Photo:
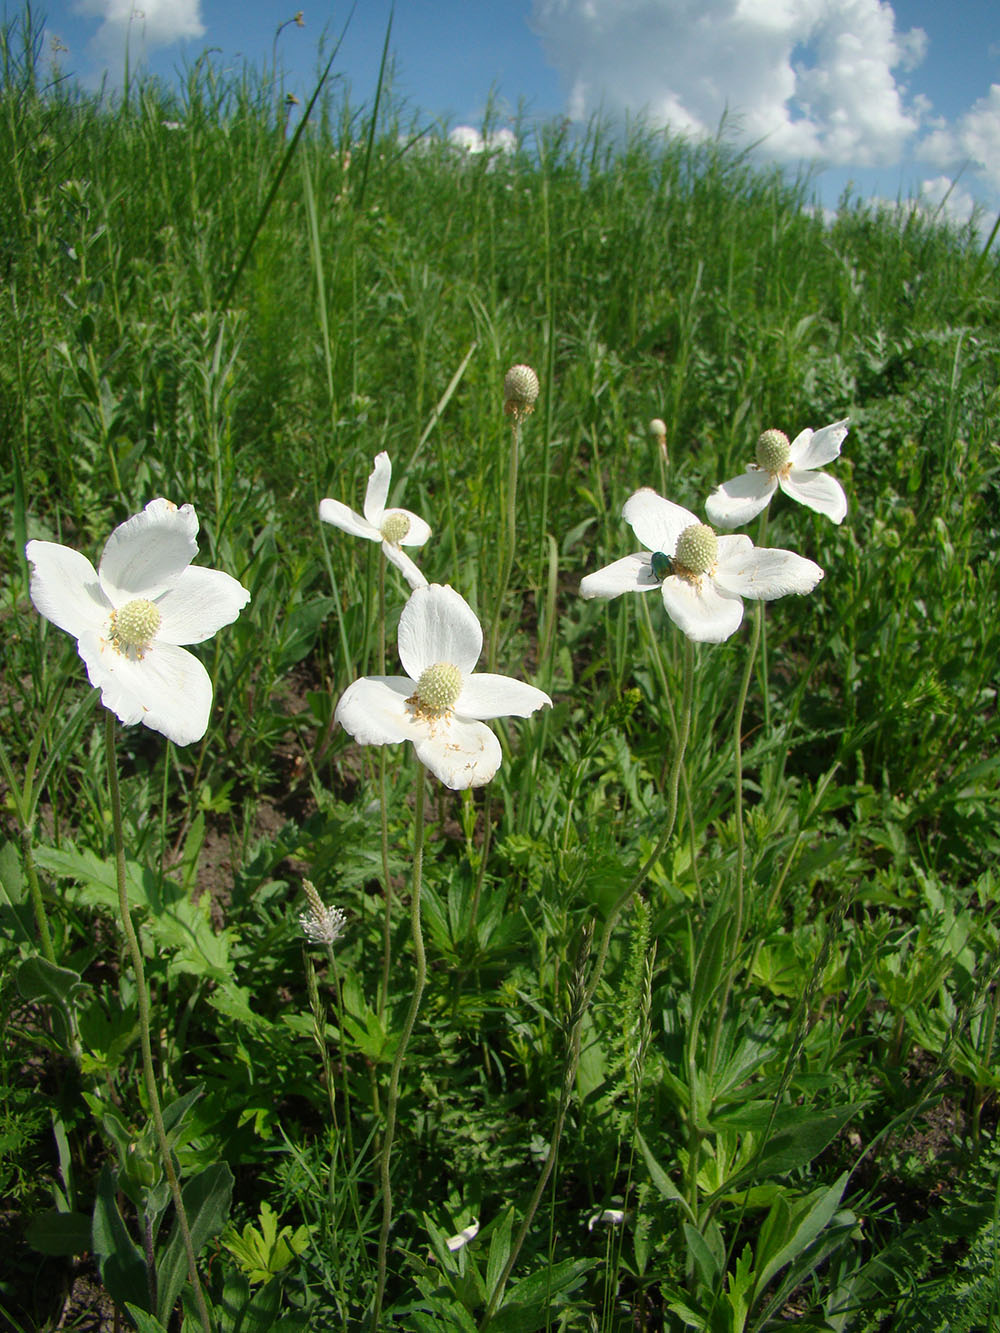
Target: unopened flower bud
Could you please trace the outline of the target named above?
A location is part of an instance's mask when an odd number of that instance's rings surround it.
[[[661,419],[655,418],[649,422],[649,431],[656,441],[659,447],[662,458],[666,461],[668,460],[667,433],[666,423]]]
[[[540,390],[538,376],[530,366],[519,364],[510,368],[504,377],[504,412],[520,420],[532,412]]]

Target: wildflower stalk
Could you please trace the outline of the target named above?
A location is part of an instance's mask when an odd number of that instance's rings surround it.
[[[554,1127],[546,1159],[504,1268],[489,1299],[481,1328],[485,1328],[498,1307],[554,1167],[579,1063],[583,1023],[602,976],[613,932],[621,913],[629,904],[664,851],[676,825],[681,768],[690,732],[693,699],[694,647],[692,640],[685,639],[683,696],[678,721],[675,750],[667,787],[667,810],[663,830],[654,848],[609,913],[599,940],[596,959],[591,967],[589,979],[581,985],[571,1014],[569,1046]]]
[[[388,1004],[391,963],[391,927],[392,893],[389,862],[387,794],[387,757],[385,747],[380,747],[378,758],[378,774],[380,817],[380,837],[384,899],[382,972],[377,1003],[378,1020],[383,1021]],[[384,552],[380,548],[378,562],[378,605],[377,610],[378,642],[377,673],[384,677],[386,670],[385,605],[385,574],[386,560]]]
[[[105,741],[115,854],[116,876],[120,913],[133,967],[139,1013],[144,1080],[158,1145],[175,1208],[176,1217],[187,1257],[188,1271],[203,1332],[212,1333],[212,1326],[198,1274],[195,1254],[187,1217],[164,1125],[154,1069],[151,1044],[149,1002],[141,950],[131,918],[127,895],[123,823],[115,744],[115,717],[107,710],[105,722]]]
[[[425,769],[420,763],[417,768],[417,781],[415,803],[415,825],[411,901],[411,925],[415,962],[415,975],[410,1003],[391,1070],[387,1098],[385,1127],[380,1159],[380,1170],[383,1208],[379,1243],[377,1288],[371,1323],[372,1333],[378,1333],[386,1280],[387,1245],[392,1216],[392,1202],[390,1176],[390,1158],[395,1129],[399,1094],[399,1080],[406,1049],[414,1027],[426,979],[426,963],[421,924],[421,905],[422,869],[425,815]]]
[[[764,623],[764,605],[762,601],[755,601],[753,626],[738,698],[734,723],[735,820],[737,837],[737,861],[734,900],[730,905],[733,915],[732,951],[723,987],[722,997],[716,1013],[710,1052],[709,1069],[714,1071],[725,1013],[737,966],[743,927],[746,853],[743,788],[742,739],[745,707],[758,649],[761,643]],[[767,531],[768,513],[766,508],[761,518],[757,544],[763,546]],[[765,667],[764,679],[765,701],[767,692]]]
[[[522,416],[516,413],[513,419],[511,448],[509,456],[500,576],[497,587],[496,609],[493,617],[489,642],[488,669],[495,672],[503,605],[512,571],[514,549],[516,537],[516,500]]]

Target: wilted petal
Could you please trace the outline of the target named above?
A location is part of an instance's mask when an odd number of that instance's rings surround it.
[[[439,727],[435,734],[414,742],[418,759],[446,786],[454,791],[484,785],[492,779],[501,763],[502,753],[498,739],[484,723],[477,721],[467,721],[452,717],[445,728]]]
[[[613,598],[627,591],[647,591],[658,586],[660,581],[652,575],[649,553],[642,552],[624,557],[603,568],[584,577],[580,585],[580,595],[586,599],[598,597]]]
[[[375,458],[372,472],[369,477],[363,509],[364,515],[368,522],[377,528],[381,525],[391,480],[391,465],[387,451],[382,451]]]
[[[725,527],[736,527],[749,522],[766,507],[777,486],[777,480],[772,474],[764,470],[752,470],[744,473],[722,484],[707,498],[705,507],[710,523]]]
[[[661,551],[668,555],[673,555],[679,535],[688,527],[700,521],[693,513],[663,498],[650,488],[644,488],[632,495],[623,505],[622,516],[631,526],[636,536],[650,552]]]
[[[743,606],[738,596],[728,594],[717,588],[709,576],[702,576],[696,583],[677,576],[668,576],[662,586],[662,596],[668,615],[689,638],[697,642],[722,642],[735,632],[743,619]]]
[[[190,565],[182,574],[174,587],[157,600],[162,622],[156,636],[157,641],[176,645],[199,643],[212,636],[222,627],[233,622],[250,599],[250,593],[234,578],[223,571]]]
[[[207,728],[213,698],[211,681],[202,663],[179,646],[156,642],[138,658],[120,652],[94,631],[87,631],[79,639],[78,650],[86,665],[91,683],[102,689],[102,702],[126,725],[140,722],[182,746],[200,740]]]
[[[551,699],[546,693],[528,683],[503,675],[491,673],[475,673],[464,678],[461,692],[455,704],[455,712],[462,717],[483,720],[507,716],[529,717],[538,709],[546,705],[551,706]]]
[[[199,525],[193,508],[189,503],[179,507],[161,498],[149,503],[143,511],[118,526],[108,540],[101,558],[99,576],[102,588],[114,606],[118,607],[136,598],[154,599],[173,585],[198,552],[195,538]]]
[[[732,595],[746,597],[756,600],[771,600],[792,593],[804,594],[810,591],[823,578],[823,570],[814,562],[787,550],[751,547],[749,551],[721,554],[714,576],[718,586]]]
[[[58,627],[77,638],[87,630],[98,630],[106,624],[112,607],[101,589],[97,573],[89,560],[81,554],[57,543],[34,540],[26,544],[25,554],[32,567],[30,587],[31,599],[39,613]]]
[[[352,683],[340,698],[335,711],[335,719],[358,743],[381,745],[417,739],[426,735],[427,722],[417,723],[406,701],[414,692],[414,681],[404,677],[373,677],[360,678]]]
[[[402,572],[411,589],[424,588],[428,587],[428,581],[411,558],[395,544],[383,541],[382,549],[386,559]]]
[[[814,432],[809,429],[803,430],[790,445],[790,461],[793,468],[806,469],[819,468],[832,461],[840,455],[842,444],[848,432],[850,419],[844,419]]]
[[[439,662],[448,662],[458,667],[464,677],[472,672],[481,653],[483,640],[481,627],[475,614],[461,595],[450,586],[435,584],[415,589],[401,614],[397,639],[399,656],[404,669],[416,682],[425,668]]]
[[[843,488],[837,480],[826,473],[793,469],[789,476],[780,480],[781,487],[784,492],[807,507],[829,518],[839,525],[847,515],[847,499]]]
[[[352,535],[372,540],[381,540],[381,533],[377,528],[338,500],[328,498],[321,501],[319,507],[320,520],[338,527]]]

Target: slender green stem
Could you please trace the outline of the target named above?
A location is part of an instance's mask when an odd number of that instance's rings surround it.
[[[390,1157],[395,1130],[399,1093],[399,1080],[407,1046],[415,1024],[426,979],[426,963],[421,924],[421,898],[425,811],[425,773],[422,765],[418,765],[415,812],[415,827],[411,903],[411,924],[415,963],[415,971],[412,996],[391,1070],[387,1099],[385,1128],[380,1160],[380,1168],[383,1208],[378,1257],[378,1282],[371,1324],[372,1333],[378,1333],[386,1280],[387,1245],[392,1216],[392,1203],[390,1173]]]
[[[579,1062],[583,1022],[601,979],[614,929],[618,919],[663,853],[676,825],[680,774],[690,731],[693,698],[694,648],[692,641],[685,639],[685,647],[683,695],[677,731],[677,740],[667,788],[667,811],[663,830],[654,848],[609,913],[600,937],[597,954],[572,1016],[569,1045],[559,1103],[548,1153],[538,1182],[532,1195],[506,1264],[489,1299],[483,1325],[487,1323],[498,1307],[554,1166]]]
[[[508,462],[508,473],[500,576],[498,581],[496,607],[491,628],[488,656],[489,671],[495,671],[503,605],[512,571],[516,531],[516,498],[518,478],[518,463],[521,440],[521,414],[514,413],[511,444]]]
[[[204,1333],[212,1333],[212,1327],[198,1274],[195,1254],[178,1178],[176,1174],[163,1120],[153,1063],[151,1043],[149,1002],[141,949],[131,918],[127,895],[123,822],[115,743],[115,718],[109,710],[106,714],[105,743],[115,851],[116,874],[120,912],[134,972],[139,1013],[141,1045],[145,1085],[157,1140],[175,1209],[177,1221],[187,1256],[188,1271]]]
[[[384,899],[382,972],[377,1004],[377,1012],[380,1022],[384,1019],[389,997],[391,966],[391,936],[392,890],[390,874],[388,836],[387,753],[384,745],[379,751],[378,768],[380,818],[380,837]],[[377,620],[378,645],[377,674],[384,675],[386,668],[385,612],[385,554],[379,547]]]
[[[738,698],[734,723],[734,780],[735,818],[737,838],[737,862],[732,904],[733,920],[732,947],[720,1003],[716,1012],[708,1068],[714,1070],[726,1010],[738,964],[743,927],[746,863],[742,750],[744,712],[764,622],[764,602],[756,601],[754,607],[753,627]],[[765,535],[767,511],[765,509],[759,534],[760,539]]]

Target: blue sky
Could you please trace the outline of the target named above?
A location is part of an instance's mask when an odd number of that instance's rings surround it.
[[[849,182],[860,196],[917,197],[960,222],[979,203],[987,231],[1000,207],[1000,4],[993,0],[768,0],[502,0],[397,0],[391,38],[396,94],[422,120],[479,127],[491,92],[502,119],[523,105],[529,118],[643,115],[689,135],[713,133],[724,114],[737,141],[756,142],[760,161],[777,161],[790,170],[809,163],[821,201],[831,207]],[[246,60],[269,65],[276,28],[297,9],[267,0],[56,0],[44,11],[49,33],[69,49],[57,54],[62,69],[92,86],[106,70],[110,84],[121,83],[127,34],[133,55],[167,80],[209,46],[223,67]],[[373,96],[391,0],[358,0],[335,65],[357,104]],[[302,2],[303,27],[285,26],[276,47],[287,88],[307,97],[315,72],[319,35],[337,36],[345,26],[350,6]]]

